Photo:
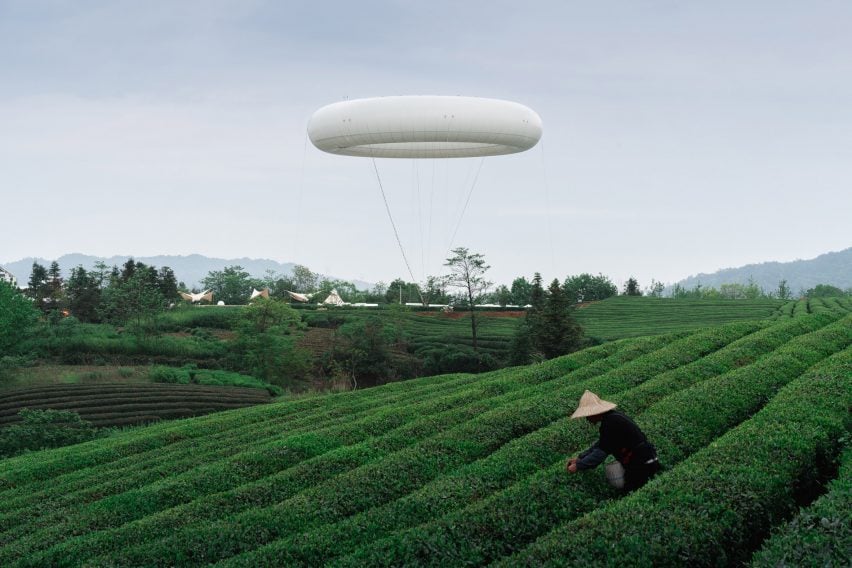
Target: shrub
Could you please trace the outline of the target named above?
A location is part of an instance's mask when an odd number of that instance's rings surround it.
[[[716,566],[741,564],[773,523],[788,516],[795,506],[797,488],[823,458],[836,452],[839,438],[844,433],[851,399],[848,384],[852,351],[848,347],[789,384],[760,412],[707,447],[670,472],[660,476],[640,491],[556,529],[520,553],[504,560],[504,566],[537,565],[559,565],[569,556],[577,565],[615,564],[653,566],[669,565]]]
[[[852,509],[852,447],[848,447],[844,453],[838,477],[830,484],[828,493],[821,497],[810,506],[801,510],[791,522],[778,527],[771,538],[764,542],[762,549],[753,558],[751,564],[756,567],[765,568],[785,566],[843,566],[848,563],[852,549],[852,519],[849,514]]]
[[[98,434],[97,430],[88,422],[82,420],[76,412],[60,410],[34,410],[24,409],[19,412],[22,422],[5,428],[0,429],[0,456],[7,457],[19,454],[27,451],[58,447],[74,444],[95,438]]]

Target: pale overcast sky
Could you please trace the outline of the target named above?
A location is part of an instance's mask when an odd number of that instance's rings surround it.
[[[610,275],[619,284],[630,275],[669,282],[694,274],[758,261],[804,259],[852,245],[852,3],[844,1],[467,2],[85,1],[0,1],[0,263],[30,256],[53,258],[72,251],[98,255],[202,254],[221,257],[263,257],[305,264],[317,271],[374,282],[406,275],[369,160],[323,154],[306,142],[305,126],[314,109],[346,98],[406,94],[468,95],[515,100],[538,111],[544,123],[543,143],[524,154],[487,158],[454,243],[485,254],[497,283],[540,270],[547,280],[585,271]],[[378,166],[416,278],[439,272],[478,159],[445,161],[378,160]]]

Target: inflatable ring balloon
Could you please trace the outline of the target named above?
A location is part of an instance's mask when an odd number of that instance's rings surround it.
[[[456,96],[391,96],[343,101],[322,107],[313,114],[308,125],[308,134],[314,146],[323,151],[339,155],[379,158],[446,158],[491,156],[523,152],[535,146],[542,135],[542,122],[537,113],[522,104],[503,100]]]

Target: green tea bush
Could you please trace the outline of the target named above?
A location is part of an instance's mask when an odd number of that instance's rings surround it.
[[[562,448],[562,454],[554,463],[504,491],[441,518],[368,545],[340,562],[346,566],[427,563],[432,565],[455,564],[481,564],[510,553],[558,524],[594,508],[613,495],[600,477],[590,474],[565,478],[564,454],[571,449],[580,450],[589,442],[582,443],[582,423],[564,426],[575,435]],[[729,353],[724,349],[709,356],[709,366],[703,358],[695,364],[673,370],[622,394],[610,395],[603,387],[594,389],[636,411],[656,400],[661,400],[636,419],[655,444],[662,445],[661,460],[668,466],[711,441],[717,435],[759,407],[779,382],[795,378],[808,364],[802,364],[768,381],[761,381],[767,370],[774,369],[785,356],[776,354],[776,347],[792,339],[791,344],[809,336],[800,334],[816,329],[816,333],[833,318],[812,318],[784,326],[784,333],[757,333],[740,341],[751,343],[752,349],[772,352],[754,364],[701,381],[700,376],[724,368],[723,363],[735,366],[742,353],[741,346]],[[704,425],[705,409],[714,408],[727,396],[726,385],[740,382],[762,384],[761,388],[740,400],[737,413],[728,412],[716,421],[714,430]],[[659,429],[654,427],[654,421],[667,418],[674,412],[678,432],[696,432],[686,446],[666,445]],[[838,330],[826,329],[826,337]],[[837,338],[837,342],[848,341],[848,337]]]
[[[160,366],[153,366],[148,373],[149,379],[156,383],[190,384],[225,386],[266,389],[272,396],[280,396],[283,392],[282,388],[259,380],[250,376],[228,371],[204,369],[199,369],[194,365],[186,365],[180,368]]]
[[[852,556],[852,466],[852,448],[847,447],[843,455],[838,476],[828,487],[828,492],[809,506],[802,509],[789,523],[781,525],[774,530],[772,536],[764,542],[762,548],[751,560],[751,566],[762,568],[793,566],[847,566]]]
[[[303,464],[253,483],[245,484],[234,489],[147,517],[127,526],[129,530],[108,531],[94,538],[57,547],[56,555],[75,557],[83,551],[111,551],[119,541],[127,544],[129,539],[173,535],[175,523],[208,519],[205,525],[227,513],[235,513],[263,502],[275,503],[345,471],[367,465],[388,454],[402,449],[418,440],[436,435],[497,406],[496,399],[462,406],[457,396],[453,399],[436,398],[428,404],[434,405],[432,412],[421,402],[415,402],[408,408],[390,408],[380,413],[373,413],[361,424],[348,423],[334,435],[347,437],[350,444],[365,436],[373,438],[357,446],[343,447],[330,452],[341,443],[312,436],[308,439],[316,449],[302,457],[307,460]],[[481,394],[460,392],[461,396],[476,400],[484,394],[490,397],[499,396],[508,406],[530,389],[523,389],[524,385],[547,384],[551,390],[561,386],[552,380],[562,375],[558,370],[576,369],[580,374],[572,382],[596,373],[593,368],[607,360],[599,357],[614,352],[614,360],[601,368],[606,369],[665,345],[674,338],[663,337],[618,345],[612,345],[548,362],[542,365],[509,372],[500,371],[491,374],[497,382],[492,387],[479,376],[470,387],[478,389]],[[238,468],[239,477],[225,475],[219,466],[211,468],[209,478],[195,473],[191,479],[209,491],[217,484],[225,488],[236,479],[246,480],[246,466]],[[270,457],[279,453],[256,447],[252,462],[280,469]],[[207,526],[191,526],[181,533],[179,539],[195,538],[199,532],[207,533]],[[139,504],[152,500],[141,493],[134,505],[127,507],[128,513],[139,514]],[[399,384],[361,395],[369,397],[386,390],[410,390]],[[297,440],[282,440],[277,443],[287,448]],[[300,454],[281,454],[282,459],[298,458]],[[441,416],[430,416],[436,411],[442,411]],[[620,355],[620,351],[629,351],[628,355]],[[499,384],[505,385],[498,390],[493,389]],[[413,415],[421,418],[412,421]],[[44,538],[36,538],[43,544]]]
[[[255,547],[274,537],[341,520],[341,518],[395,499],[458,467],[484,457],[509,440],[523,436],[565,415],[568,408],[575,404],[588,382],[577,384],[573,381],[567,384],[556,384],[547,391],[536,389],[510,404],[482,413],[452,429],[407,447],[387,457],[315,485],[298,495],[265,508],[256,507],[225,521],[188,528],[157,543],[123,551],[119,563],[135,563],[146,557],[173,557],[178,554],[187,563],[201,557],[208,559],[224,558]],[[607,380],[612,390],[617,391],[639,383],[658,372],[684,364],[720,347],[724,342],[717,332],[707,332],[675,341],[628,364],[619,366]],[[238,526],[262,526],[263,530],[249,536],[238,530]]]
[[[78,443],[97,437],[98,431],[89,422],[82,420],[76,412],[60,410],[36,410],[24,409],[19,412],[21,422],[16,424],[0,429],[0,457],[9,457],[28,451],[59,447]]]
[[[503,566],[559,566],[567,559],[579,565],[617,564],[639,566],[723,566],[743,563],[773,524],[790,516],[796,505],[796,489],[802,479],[812,474],[814,466],[838,451],[838,441],[845,431],[852,397],[848,382],[852,374],[852,351],[848,348],[828,359],[785,387],[764,409],[671,471],[659,476],[640,491],[559,527],[524,550],[502,562]]]

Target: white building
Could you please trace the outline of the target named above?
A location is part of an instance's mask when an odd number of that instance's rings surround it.
[[[8,282],[13,287],[17,288],[17,282],[15,277],[12,273],[0,266],[0,281]]]

